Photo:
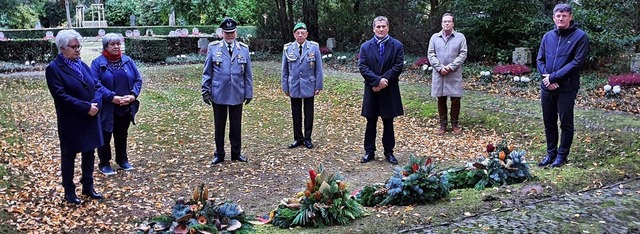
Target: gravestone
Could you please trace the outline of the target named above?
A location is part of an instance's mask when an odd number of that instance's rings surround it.
[[[223,36],[223,32],[221,28],[217,28],[216,30],[216,34],[218,38],[222,38]]]
[[[131,30],[127,30],[125,34],[126,37],[132,37],[133,36],[133,32]]]
[[[139,37],[140,35],[140,31],[136,29],[134,30],[133,31],[133,37]]]
[[[136,16],[132,14],[131,16],[130,14],[130,26],[135,27],[136,25]]]
[[[193,28],[192,30],[192,34],[195,35],[199,35],[200,33],[198,28]]]
[[[525,47],[516,47],[512,54],[512,61],[514,64],[525,65],[531,64],[532,60],[532,55],[530,49]]]
[[[180,32],[180,36],[188,36],[189,33],[187,29],[181,29]]]
[[[172,11],[169,15],[169,26],[175,26],[175,12],[173,9]]]
[[[148,36],[154,36],[153,30],[151,29],[147,29],[145,35]]]
[[[176,35],[176,31],[172,30],[173,31],[170,31],[168,36],[173,37],[177,36]]]
[[[42,29],[41,23],[39,22],[38,21],[35,25],[35,29]]]
[[[635,53],[635,56],[631,59],[631,63],[630,68],[632,72],[636,73],[640,73],[640,53]]]
[[[0,32],[0,40],[5,40],[6,39],[4,33],[2,32]]]
[[[336,39],[334,38],[328,38],[327,41],[327,48],[332,51],[333,51],[336,45]]]
[[[206,54],[208,49],[209,42],[208,39],[204,38],[200,38],[197,43],[198,43],[199,52],[202,54]]]
[[[53,32],[51,31],[47,31],[45,35],[45,38],[48,39],[54,38]]]
[[[106,33],[104,29],[99,29],[98,32],[98,37],[103,37]]]

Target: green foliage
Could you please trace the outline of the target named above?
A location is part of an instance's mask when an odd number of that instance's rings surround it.
[[[21,4],[13,11],[9,12],[7,16],[8,20],[8,24],[9,28],[33,28],[38,21],[38,17],[36,11],[32,8],[26,5]]]
[[[338,173],[332,174],[324,170],[322,166],[319,166],[318,171],[312,170],[309,171],[310,179],[306,184],[307,189],[303,192],[299,192],[299,199],[292,198],[283,200],[276,210],[272,220],[272,224],[281,228],[287,228],[295,226],[307,226],[320,227],[334,225],[346,225],[352,220],[362,217],[366,214],[364,208],[355,200],[350,198],[350,194],[342,177]]]
[[[41,40],[20,40],[0,41],[0,47],[3,48],[3,52],[0,55],[0,61],[7,61],[16,62],[21,64],[28,60],[29,61],[34,61],[43,62],[50,61],[54,56],[58,54],[55,45],[52,41],[45,40],[39,39]]]
[[[409,162],[406,166],[396,168],[393,175],[386,183],[384,187],[377,185],[365,187],[365,189],[355,196],[365,206],[385,205],[401,205],[424,204],[431,203],[449,195],[449,184],[446,177],[435,171],[435,165],[431,163],[431,159],[417,158],[411,155]]]
[[[136,3],[132,0],[113,0],[109,1],[106,1],[104,6],[105,10],[105,18],[110,26],[130,26],[130,17],[132,14],[135,15],[135,11]]]
[[[142,37],[138,38],[125,38],[125,53],[135,60],[138,60],[144,62],[152,62],[164,60],[167,56],[168,53],[167,48],[167,44],[165,39],[153,38]]]
[[[170,5],[168,4],[168,0],[155,0],[151,1],[139,1],[135,8],[136,16],[136,20],[138,25],[150,26],[167,25],[169,21]],[[127,15],[127,23],[129,18]]]
[[[46,1],[42,9],[39,13],[39,19],[43,27],[48,28],[54,28],[58,26],[65,20],[66,16],[66,12],[64,9],[64,3],[57,1]]]

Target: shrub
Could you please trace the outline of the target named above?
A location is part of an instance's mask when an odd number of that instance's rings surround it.
[[[332,52],[332,50],[330,48],[326,47],[320,47],[320,51],[322,55],[331,54]]]
[[[496,74],[500,74],[505,75],[509,74],[514,75],[521,75],[526,74],[531,72],[531,70],[528,66],[524,65],[514,64],[509,64],[505,65],[499,65],[494,68],[493,73]]]
[[[58,54],[56,47],[53,41],[38,39],[32,39],[28,40],[14,40],[0,41],[0,48],[2,48],[2,53],[0,53],[0,61],[23,63],[28,60],[31,61],[43,62],[50,61],[52,57]]]
[[[150,62],[163,61],[167,56],[167,43],[165,39],[156,38],[148,37],[141,37],[139,38],[125,38],[125,53],[135,60],[138,60],[144,62]]]
[[[426,65],[431,66],[430,62],[427,57],[422,57],[420,58],[413,63],[418,67],[423,67],[421,66]]]
[[[622,86],[627,86],[640,85],[640,74],[632,73],[628,74],[626,74],[611,76],[609,78],[609,84],[613,86],[619,85]]]

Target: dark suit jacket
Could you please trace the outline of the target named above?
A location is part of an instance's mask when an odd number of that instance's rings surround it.
[[[99,82],[92,74],[89,68],[86,64],[82,63],[82,69],[83,77],[81,77],[70,67],[64,61],[60,54],[47,66],[45,74],[48,88],[53,98],[56,110],[58,127],[58,132],[62,154],[82,152],[91,150],[103,145],[103,138],[101,130],[99,114],[91,117],[88,113],[92,103],[99,103],[99,109],[101,105],[102,93],[104,90]]]
[[[360,72],[364,79],[364,94],[361,115],[365,117],[375,117],[380,116],[383,118],[390,118],[404,115],[399,87],[399,77],[403,70],[404,62],[404,51],[402,43],[394,38],[390,38],[386,43],[384,52],[383,61],[380,61],[378,47],[375,38],[372,39],[362,44],[360,49],[358,65]],[[388,79],[388,86],[380,91],[375,92],[371,89],[379,84],[382,77]]]

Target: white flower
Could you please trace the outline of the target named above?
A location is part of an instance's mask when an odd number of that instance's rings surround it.
[[[611,86],[607,84],[607,85],[604,86],[604,90],[607,92],[611,90],[612,88],[612,86]]]
[[[187,56],[183,54],[184,55],[180,55],[181,58],[186,58]]]
[[[425,65],[422,66],[422,70],[425,71],[429,68],[429,66],[425,64]]]
[[[430,72],[433,68],[432,67],[428,67],[428,69]]]
[[[482,76],[489,76],[491,73],[488,71],[481,71],[480,74]]]
[[[30,63],[31,62],[27,61],[26,60],[25,65],[30,65]]]
[[[529,82],[530,80],[530,78],[526,77],[524,77],[524,76],[520,78],[520,81],[523,82]]]
[[[622,88],[618,85],[617,85],[613,87],[613,92],[616,94],[620,93],[621,89]]]
[[[347,56],[342,56],[342,59],[345,60],[347,59]]]
[[[514,82],[519,82],[521,80],[519,76],[514,76],[513,79]]]
[[[251,38],[253,36],[251,34],[247,34],[246,37]]]
[[[327,55],[324,55],[320,58],[325,59],[327,58]]]
[[[406,60],[402,63],[405,64],[406,64]]]
[[[328,54],[328,57],[331,58],[332,56],[332,54]]]

